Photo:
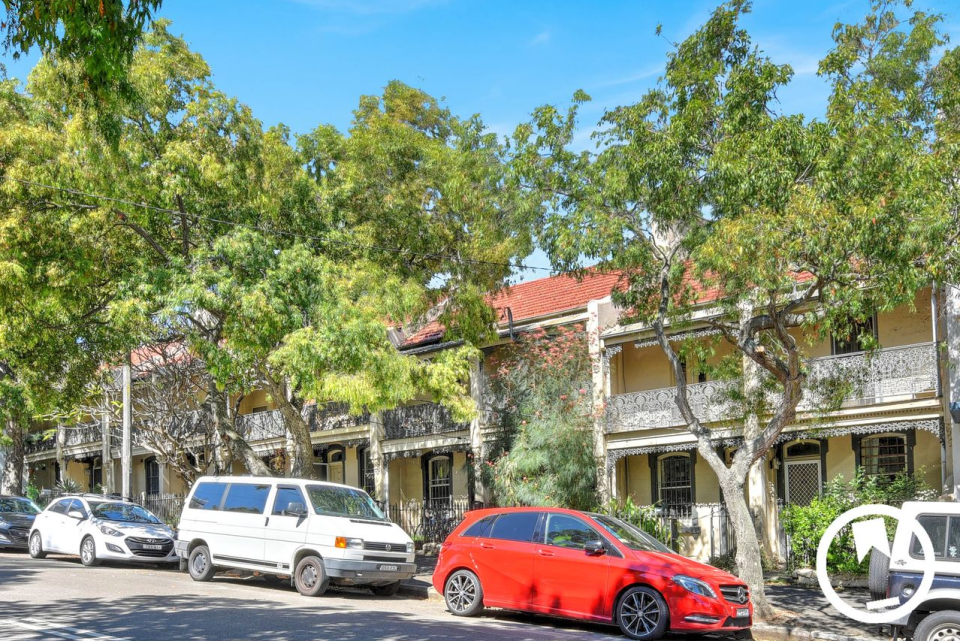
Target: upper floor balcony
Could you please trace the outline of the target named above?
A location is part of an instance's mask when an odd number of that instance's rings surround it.
[[[934,342],[878,350],[872,353],[858,353],[816,358],[808,360],[808,378],[803,397],[798,406],[798,411],[814,411],[824,406],[828,382],[842,382],[847,393],[840,407],[864,406],[940,396],[938,347]],[[675,402],[676,388],[670,387],[615,395],[607,399],[606,408],[607,432],[618,432],[682,426],[686,425]],[[730,391],[741,387],[741,379],[687,384],[690,407],[701,422],[708,423],[735,418],[734,404],[730,399]]]
[[[396,439],[437,435],[469,429],[469,424],[454,421],[448,409],[436,403],[423,403],[396,408],[383,413],[383,421],[386,439]]]
[[[64,427],[64,447],[68,448],[73,447],[91,444],[101,444],[103,437],[102,427],[100,421],[96,421],[88,423]]]

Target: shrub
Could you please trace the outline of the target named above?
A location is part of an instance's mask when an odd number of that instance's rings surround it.
[[[632,497],[628,496],[624,502],[620,503],[614,500],[609,503],[605,512],[614,516],[641,529],[666,545],[671,545],[671,533],[666,521],[660,518],[657,513],[656,505],[639,505],[633,502]]]
[[[852,482],[846,483],[841,474],[826,484],[821,497],[814,499],[808,506],[788,505],[781,512],[781,522],[786,533],[790,538],[791,564],[795,567],[815,567],[818,545],[828,526],[842,514],[853,507],[866,504],[884,504],[898,507],[906,500],[930,500],[937,495],[923,480],[924,470],[920,469],[914,474],[901,474],[891,479],[876,477],[864,477],[859,469]],[[861,575],[867,573],[869,556],[861,563],[857,558],[852,531],[849,525],[841,530],[830,546],[827,556],[827,569],[830,574],[850,574]],[[887,519],[888,537],[892,539],[896,525],[894,521]]]

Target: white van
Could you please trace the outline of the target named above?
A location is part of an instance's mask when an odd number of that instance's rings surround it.
[[[398,591],[402,580],[415,575],[414,545],[410,537],[397,525],[390,522],[365,491],[345,485],[301,479],[260,477],[202,477],[194,485],[184,506],[175,545],[177,554],[194,580],[209,581],[218,569],[233,568],[256,571],[269,576],[290,576],[294,586],[305,596],[322,595],[329,585],[369,585],[377,596],[391,596]]]

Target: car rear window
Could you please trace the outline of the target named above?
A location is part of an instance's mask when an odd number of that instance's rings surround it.
[[[540,518],[540,512],[516,512],[501,514],[495,521],[491,530],[490,538],[504,540],[529,542],[534,539],[536,527]]]
[[[935,557],[943,560],[960,561],[960,517],[943,515],[922,515],[917,517],[918,522],[928,534],[933,545]],[[923,551],[919,541],[915,535],[912,540],[911,555],[922,559]]]
[[[227,484],[216,482],[201,482],[197,487],[190,501],[189,507],[194,509],[219,511],[225,489]]]
[[[461,533],[460,537],[487,537],[493,524],[497,517],[497,515],[491,515],[483,518],[470,525],[465,531]]]
[[[254,514],[263,514],[271,487],[270,485],[241,483],[230,484],[223,507],[224,512],[236,512]]]

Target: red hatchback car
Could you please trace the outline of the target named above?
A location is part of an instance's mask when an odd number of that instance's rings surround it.
[[[618,625],[624,634],[633,639],[656,640],[668,631],[705,632],[734,632],[751,627],[752,609],[746,584],[730,574],[676,554],[640,529],[610,516],[549,508],[506,508],[471,511],[442,545],[432,583],[443,596],[451,613],[458,616],[476,615],[486,606],[543,613]]]

